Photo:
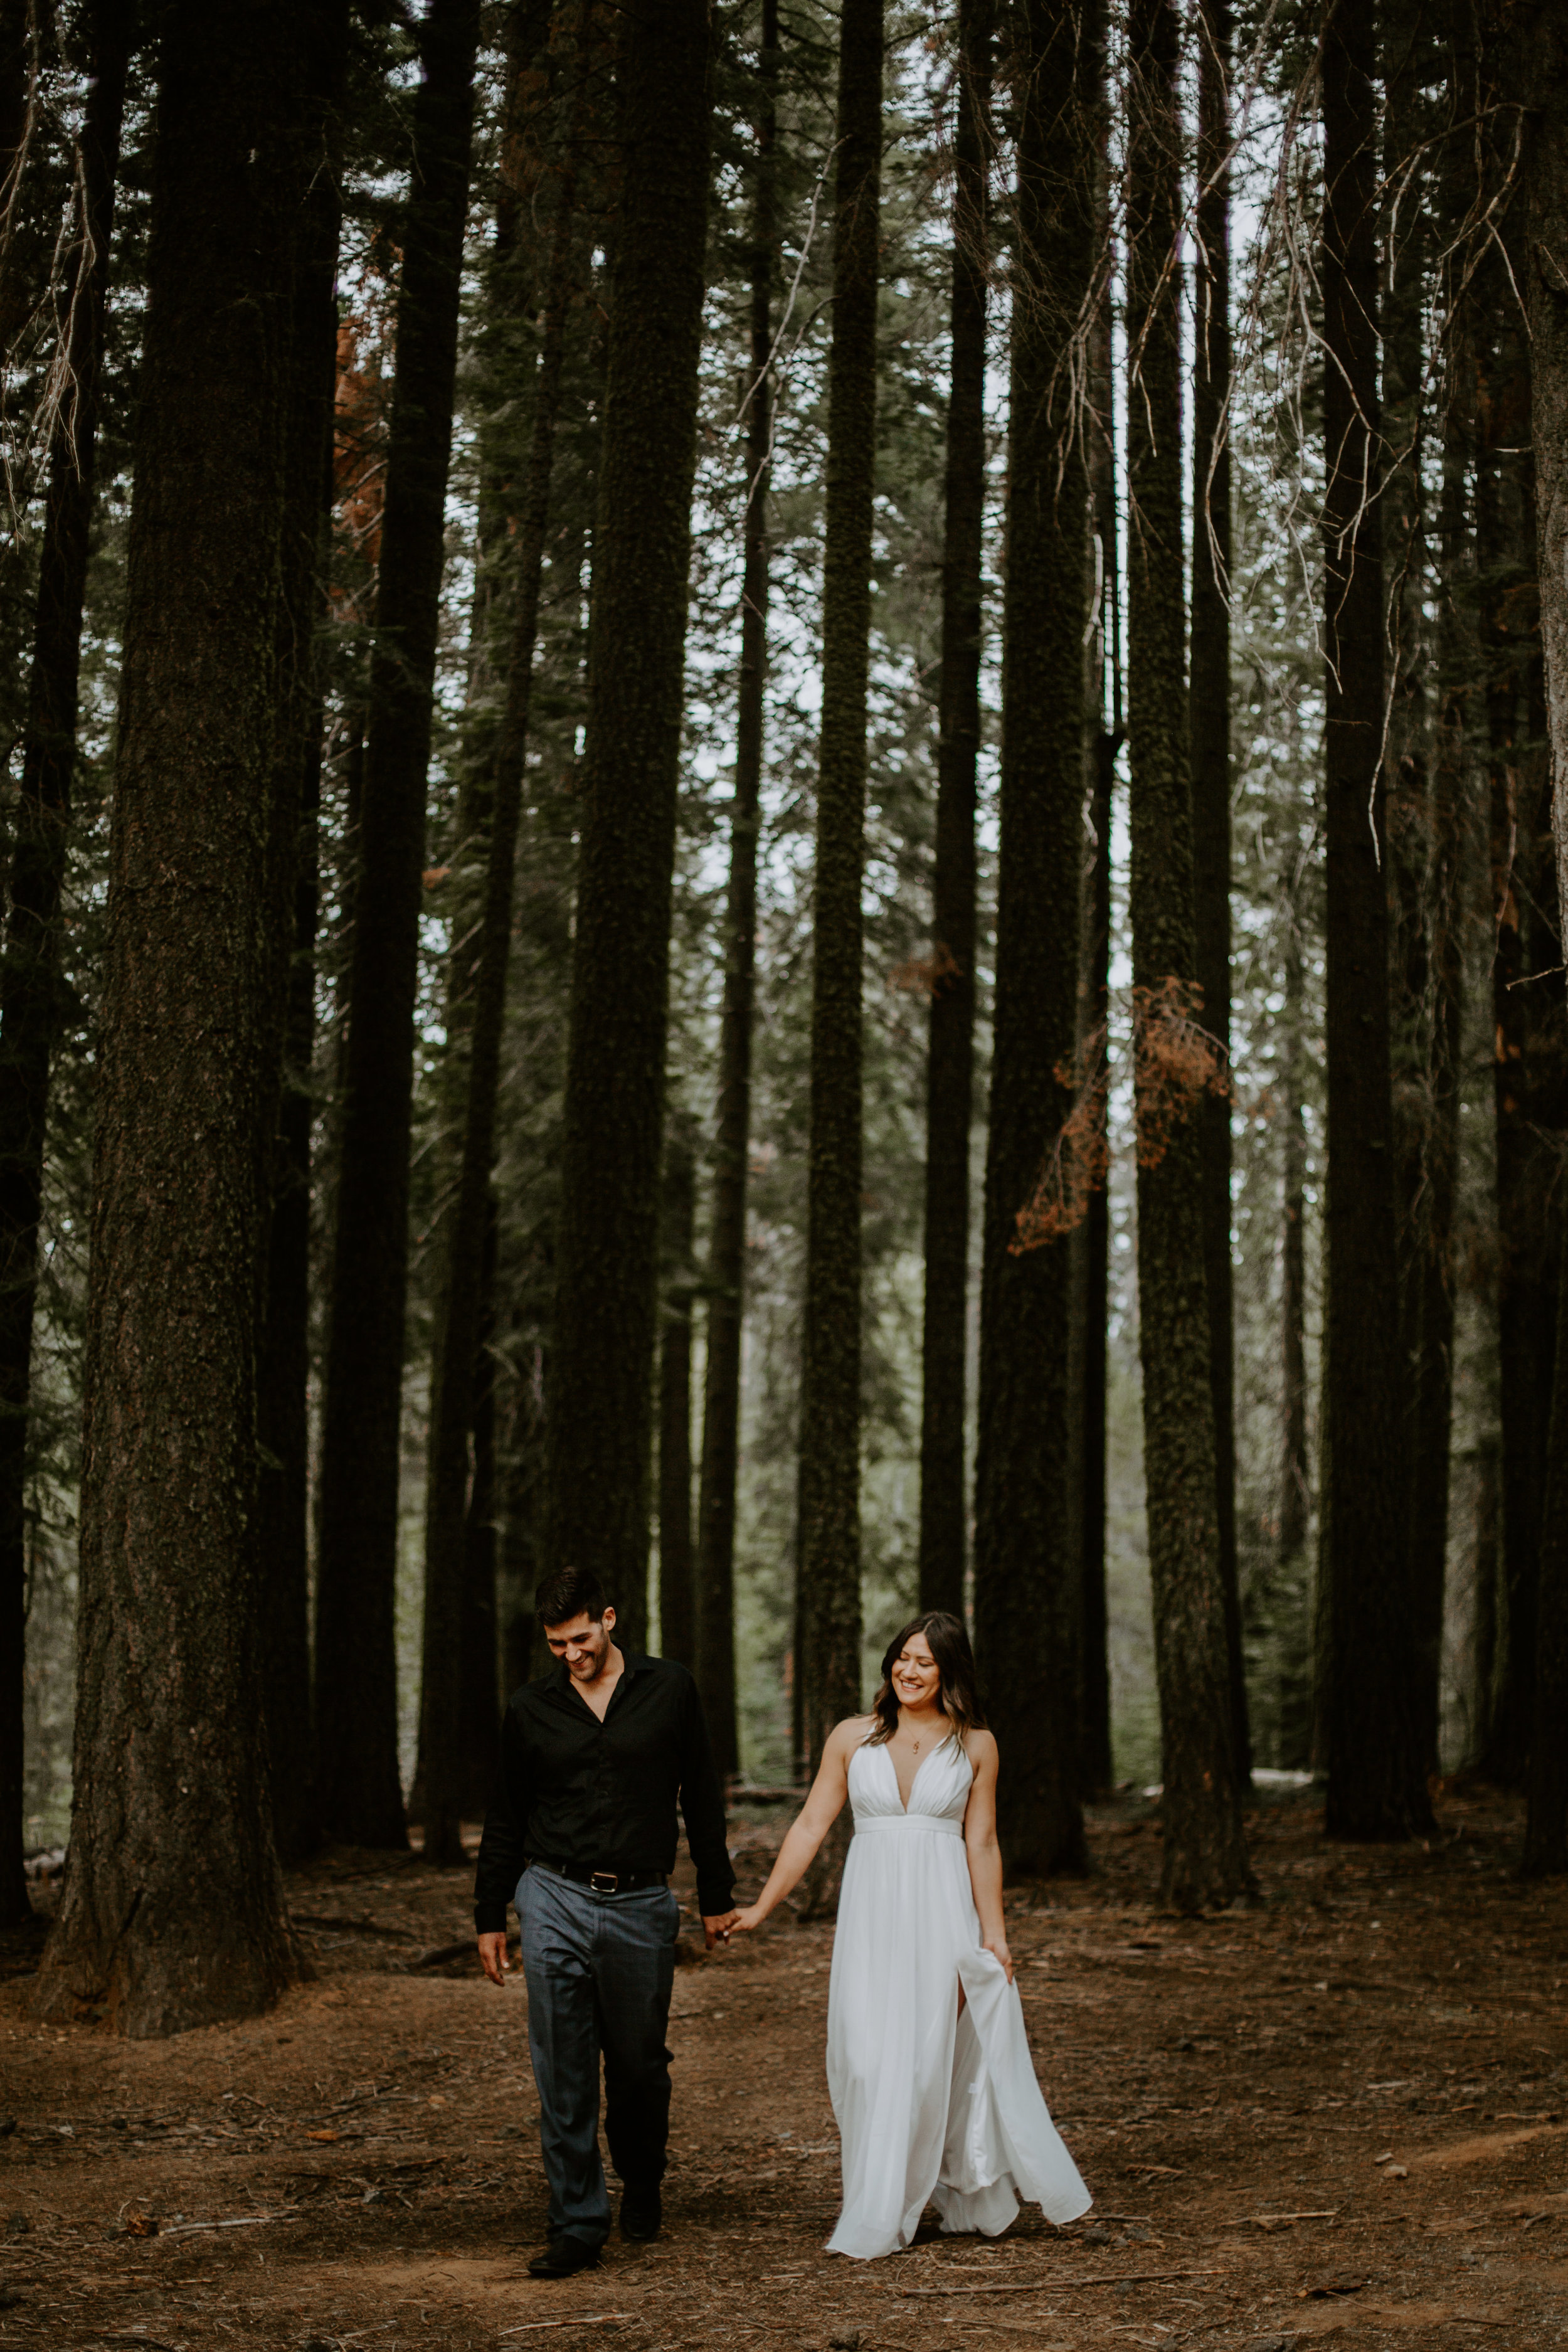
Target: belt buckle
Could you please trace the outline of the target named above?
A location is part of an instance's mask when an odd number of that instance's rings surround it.
[[[619,1874],[601,1872],[591,1872],[589,1877],[590,1891],[599,1895],[613,1895],[618,1891]]]

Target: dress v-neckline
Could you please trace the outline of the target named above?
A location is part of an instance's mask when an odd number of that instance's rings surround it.
[[[910,1804],[921,1773],[937,1751],[934,1748],[917,1763],[910,1785],[909,1801],[905,1801],[899,1786],[896,1764],[890,1753],[888,1742],[883,1742],[880,1746],[893,1773],[895,1791],[899,1798],[900,1810],[906,1817],[910,1814]]]

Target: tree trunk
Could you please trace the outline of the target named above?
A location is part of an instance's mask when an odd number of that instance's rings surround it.
[[[1163,1746],[1163,1897],[1186,1912],[1226,1902],[1253,1886],[1244,1835],[1220,1555],[1209,1318],[1205,1278],[1204,1153],[1199,1117],[1205,1076],[1218,1072],[1184,1032],[1196,1002],[1195,888],[1184,667],[1179,321],[1173,265],[1179,218],[1180,124],[1175,79],[1179,28],[1171,0],[1136,0],[1131,19],[1127,150],[1129,419],[1129,736],[1140,1321],[1149,1544]]]
[[[816,814],[808,1203],[799,1494],[804,1735],[813,1768],[835,1723],[860,1710],[859,1474],[862,1125],[862,898],[877,391],[877,337],[884,28],[882,0],[843,0],[840,20],[823,598],[822,715]]]
[[[1495,1672],[1500,1539],[1500,1443],[1489,1432],[1479,1442],[1475,1451],[1475,1489],[1472,1543],[1473,1602],[1471,1622],[1470,1696],[1471,1738],[1466,1761],[1474,1769],[1483,1753],[1489,1733]]]
[[[1308,1442],[1305,1255],[1307,1142],[1303,1099],[1305,1087],[1304,979],[1298,891],[1293,888],[1285,913],[1283,1036],[1282,1040],[1281,1446],[1276,1622],[1279,1659],[1279,1740],[1275,1764],[1285,1769],[1307,1769],[1312,1755],[1310,1573],[1308,1555],[1311,1492]]]
[[[1552,754],[1559,939],[1568,939],[1568,29],[1560,10],[1542,5],[1524,18],[1525,147],[1521,179],[1527,205],[1528,255],[1523,282],[1531,357],[1531,404],[1547,725]],[[1557,1286],[1557,1331],[1539,1559],[1537,1672],[1524,1869],[1531,1875],[1568,1872],[1568,1260],[1565,1254]],[[1552,983],[1561,1004],[1561,979]]]
[[[279,802],[299,812],[297,840],[278,840],[273,919],[279,938],[293,937],[287,982],[283,1087],[275,1151],[258,1370],[258,1410],[261,1455],[256,1536],[258,1573],[268,1598],[261,1620],[263,1707],[268,1727],[274,1827],[280,1858],[290,1863],[320,1843],[310,1649],[309,1427],[312,1098],[323,700],[318,638],[322,625],[332,494],[337,340],[336,276],[342,217],[340,130],[348,37],[347,5],[333,5],[317,14],[320,49],[309,59],[315,154],[301,221],[294,284],[282,544],[282,609],[279,655]]]
[[[317,1604],[316,1710],[322,1822],[338,1838],[374,1847],[402,1847],[407,1839],[399,1772],[394,1622],[408,1223],[408,1165],[421,877],[464,236],[470,165],[479,0],[434,0],[419,26],[423,76],[414,101],[412,183],[403,221],[403,263],[396,317],[396,373],[390,421],[349,991],[348,1035],[321,1441]]]
[[[1110,1221],[1109,1192],[1100,1184],[1090,1192],[1077,1244],[1081,1251],[1082,1399],[1079,1426],[1081,1504],[1080,1694],[1081,1792],[1086,1799],[1110,1790],[1114,1778],[1109,1647],[1110,1622],[1106,1565],[1108,1450],[1107,1446]],[[1111,817],[1116,746],[1114,734],[1099,730],[1093,748],[1095,780],[1089,812],[1097,836],[1085,887],[1084,927],[1089,945],[1089,981],[1086,1054],[1104,1051],[1109,982]]]
[[[289,260],[309,158],[300,133],[300,73],[315,13],[303,5],[214,10],[181,0],[164,23],[108,899],[108,955],[100,1049],[84,1412],[74,1797],[69,1867],[37,1996],[42,2013],[71,2015],[91,2001],[121,2033],[152,2037],[258,2011],[299,1972],[272,1832],[258,1668],[258,1606],[252,1527],[257,1486],[255,1338],[270,1148],[276,1129],[287,943],[270,936],[278,844],[292,844],[295,810],[279,805],[274,741],[290,304]]]
[[[1464,743],[1451,576],[1465,550],[1465,453],[1458,432],[1462,351],[1460,263],[1443,295],[1450,378],[1437,532],[1442,582],[1434,583],[1424,478],[1427,311],[1432,290],[1433,210],[1420,161],[1433,125],[1427,91],[1437,65],[1432,27],[1421,8],[1392,0],[1382,19],[1384,67],[1384,183],[1391,193],[1384,216],[1384,394],[1387,446],[1383,493],[1389,547],[1386,584],[1393,675],[1385,756],[1391,788],[1389,831],[1396,1191],[1400,1248],[1400,1358],[1406,1396],[1407,1535],[1419,1735],[1428,1773],[1438,1769],[1442,1631],[1446,1571],[1452,1338],[1451,1238],[1458,1141],[1458,989],[1462,977],[1457,894]],[[1472,152],[1462,142],[1452,158],[1460,171],[1459,214],[1468,203]],[[1426,615],[1436,590],[1443,604],[1436,661]],[[1440,710],[1430,683],[1436,667]]]
[[[55,260],[50,179],[55,165],[64,163],[57,144],[60,135],[40,99],[39,76],[51,61],[58,37],[54,9],[37,5],[37,0],[0,0],[0,357],[9,357],[13,343],[35,318]]]
[[[1090,355],[1090,400],[1095,419],[1087,447],[1100,601],[1087,688],[1091,845],[1083,877],[1079,1057],[1080,1081],[1106,1058],[1111,941],[1111,832],[1116,761],[1123,738],[1112,305],[1108,282],[1099,288]],[[1081,1526],[1081,1653],[1080,1685],[1081,1786],[1086,1798],[1110,1790],[1113,1778],[1106,1547],[1110,1213],[1108,1190],[1102,1181],[1089,1190],[1083,1223],[1074,1237],[1077,1315],[1081,1327],[1082,1403],[1078,1418]],[[1101,18],[1099,66],[1097,182],[1098,232],[1102,256],[1110,254],[1110,104]],[[1095,1108],[1100,1137],[1105,1138],[1106,1107],[1100,1097]]]
[[[66,310],[71,325],[67,357],[76,397],[57,415],[52,440],[20,789],[12,819],[10,904],[0,974],[0,1927],[32,1916],[23,1869],[24,1822],[23,1686],[26,1655],[26,1475],[33,1337],[49,1072],[63,1012],[57,929],[66,863],[76,739],[80,637],[88,557],[111,231],[129,55],[135,17],[133,0],[98,0],[87,13],[89,90],[81,133],[82,203]]]
[[[1202,1024],[1229,1061],[1231,1010],[1230,634],[1231,499],[1228,405],[1232,374],[1229,198],[1231,16],[1229,0],[1201,0],[1198,26],[1198,109],[1193,478],[1194,527],[1190,625],[1191,783],[1194,859],[1196,976],[1202,990]],[[1237,1768],[1243,1790],[1249,1788],[1252,1761],[1237,1553],[1230,1100],[1225,1094],[1210,1094],[1197,1110],[1202,1157],[1205,1276],[1210,1327],[1219,1550]]]
[[[925,1268],[919,1577],[921,1608],[963,1615],[966,1543],[965,1444],[976,912],[975,818],[980,719],[983,543],[986,479],[984,402],[994,0],[963,0],[959,10],[952,236],[951,382],[947,422],[944,549],[925,1176]]]
[[[608,359],[595,552],[575,951],[563,1126],[558,1268],[548,1435],[547,1555],[554,1564],[592,1563],[617,1602],[625,1642],[640,1648],[647,1632],[647,1493],[658,1288],[658,1229],[670,919],[708,191],[710,27],[703,0],[668,0],[657,15],[622,19],[622,120],[625,162],[611,292]]]
[[[713,1178],[694,1609],[695,1665],[717,1768],[724,1776],[739,1770],[734,1650],[734,1557],[742,1341],[760,791],[763,758],[769,567],[767,511],[774,393],[766,369],[773,343],[772,299],[778,257],[776,99],[781,58],[777,0],[763,0],[757,75],[757,113],[752,235],[750,402],[741,662]]]
[[[1084,772],[1087,489],[1079,437],[1062,388],[1068,336],[1092,288],[1097,205],[1099,33],[1059,0],[1033,0],[1018,17],[1017,276],[1013,306],[1004,713],[993,1055],[984,1203],[975,1518],[974,1618],[977,1660],[1002,1757],[997,1823],[1008,1870],[1031,1874],[1085,1868],[1079,1735],[1079,1552],[1069,1368],[1073,1153],[1081,1147],[1066,1125],[1072,1113]],[[1061,1206],[1032,1247],[1020,1224],[1046,1166],[1062,1164]]]
[[[1477,434],[1477,558],[1480,584],[1481,671],[1484,681],[1494,948],[1491,961],[1498,1235],[1498,1330],[1501,1420],[1502,1558],[1494,1690],[1479,1769],[1507,1786],[1524,1780],[1535,1715],[1536,1602],[1545,1493],[1563,1220],[1558,1157],[1549,1136],[1565,1123],[1562,994],[1550,973],[1563,960],[1552,910],[1552,778],[1546,737],[1541,634],[1536,627],[1538,478],[1529,446],[1532,347],[1500,266],[1483,274],[1497,320],[1484,376]],[[1531,265],[1526,243],[1510,223],[1504,230],[1513,277],[1521,284]]]
[[[664,1201],[664,1240],[668,1276],[664,1297],[660,1364],[658,1487],[660,1653],[689,1667],[693,1663],[695,1625],[691,1496],[690,1388],[692,1266],[694,1249],[696,1165],[689,1137],[678,1129],[667,1138]]]
[[[1321,48],[1326,178],[1321,262],[1325,320],[1324,414],[1329,464],[1324,518],[1325,576],[1328,1126],[1325,1421],[1330,1645],[1325,1696],[1329,1832],[1386,1839],[1416,1834],[1430,1825],[1409,1575],[1405,1495],[1406,1431],[1397,1356],[1399,1322],[1391,1087],[1388,937],[1384,837],[1383,601],[1380,508],[1366,493],[1379,465],[1374,22],[1355,0],[1331,0]]]
[[[1456,298],[1449,298],[1450,343],[1439,529],[1438,708],[1429,769],[1425,922],[1428,1002],[1419,1255],[1412,1274],[1418,1290],[1417,1339],[1408,1514],[1417,1654],[1420,1732],[1429,1773],[1440,1769],[1442,1658],[1449,1509],[1455,1303],[1454,1231],[1459,1166],[1465,971],[1468,817],[1466,714],[1475,673],[1470,620],[1474,584],[1466,497],[1473,451],[1474,378],[1467,321]]]
[[[577,94],[557,188],[527,477],[514,525],[518,543],[514,617],[503,714],[488,792],[488,850],[482,912],[473,938],[465,1099],[462,1106],[460,1161],[437,1306],[430,1412],[418,1780],[426,1855],[456,1865],[465,1860],[461,1839],[465,1708],[461,1665],[475,1379],[479,1363],[483,1266],[494,1162],[516,864],[557,421],[561,408],[566,325],[573,289],[575,151],[584,86],[584,43],[579,44]]]
[[[1521,1867],[1525,1877],[1568,1874],[1568,1246],[1559,1276],[1557,1344],[1552,1382],[1548,1467],[1541,1538],[1535,1725],[1530,1756],[1526,1834]],[[1547,635],[1549,665],[1562,679],[1568,661],[1568,614]],[[1552,226],[1559,234],[1566,219],[1560,197],[1568,177],[1561,161]],[[1560,82],[1553,130],[1561,139],[1568,118]],[[1568,751],[1568,727],[1553,729],[1553,750],[1558,760]],[[1568,922],[1568,877],[1559,866],[1560,908]],[[1561,431],[1564,407],[1560,388],[1552,401],[1552,427]],[[1549,289],[1562,301],[1564,289],[1552,283]],[[1543,542],[1547,537],[1547,513],[1541,516]],[[1563,341],[1559,325],[1552,340]],[[1532,288],[1531,316],[1537,315]],[[1537,406],[1537,430],[1543,420]]]
[[[482,1819],[492,1783],[498,1753],[501,1706],[498,1572],[497,1376],[495,1333],[499,1245],[499,1206],[493,1192],[488,1202],[481,1259],[473,1401],[472,1470],[465,1519],[465,1549],[460,1658],[462,1718],[458,1764],[458,1811],[465,1821]]]

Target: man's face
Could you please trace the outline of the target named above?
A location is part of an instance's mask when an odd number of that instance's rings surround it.
[[[602,1670],[611,1645],[616,1612],[613,1607],[605,1607],[602,1620],[595,1622],[584,1612],[561,1625],[545,1627],[546,1641],[553,1657],[564,1660],[572,1678],[591,1683]]]

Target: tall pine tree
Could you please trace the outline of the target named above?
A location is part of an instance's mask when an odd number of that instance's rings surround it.
[[[553,1563],[590,1566],[603,1577],[620,1611],[622,1642],[636,1650],[646,1641],[648,1480],[658,1300],[659,1199],[670,927],[709,173],[710,28],[706,0],[672,0],[658,12],[624,17],[620,69],[624,167],[610,293],[607,369],[595,537],[575,944],[563,1127],[561,1202],[548,1428],[547,1540]]]
[[[403,254],[356,871],[321,1457],[315,1664],[321,1802],[324,1825],[338,1837],[374,1846],[402,1846],[406,1836],[399,1769],[394,1626],[408,1230],[408,1171],[421,879],[463,252],[471,156],[479,0],[433,0],[418,28],[423,75],[414,102],[412,176],[400,232]]]
[[[24,1685],[26,1604],[26,1480],[38,1245],[50,1071],[63,1012],[58,924],[67,857],[76,747],[81,628],[88,564],[113,214],[129,58],[135,21],[133,0],[97,0],[84,13],[89,85],[80,139],[80,205],[69,265],[68,367],[75,395],[58,404],[52,436],[19,792],[12,821],[9,908],[0,967],[0,1924],[32,1916],[24,1874]]]
[[[814,1765],[835,1722],[859,1710],[860,1557],[859,1507],[862,1118],[862,903],[877,389],[877,332],[884,28],[882,0],[844,0],[840,18],[823,595],[822,714],[816,802],[807,1244],[799,1472],[800,1674],[805,1748]]]
[[[1231,29],[1229,0],[1201,0],[1196,21],[1198,100],[1193,468],[1194,533],[1190,626],[1190,708],[1196,972],[1202,993],[1202,1023],[1229,1065],[1231,1013],[1230,630],[1231,513],[1230,404],[1232,368],[1229,202]],[[1210,1093],[1197,1111],[1202,1142],[1205,1275],[1210,1326],[1220,1565],[1237,1763],[1244,1785],[1249,1780],[1251,1758],[1237,1551],[1230,1101],[1225,1093]]]
[[[251,1528],[257,1489],[256,1320],[280,1064],[287,938],[277,938],[275,866],[298,812],[279,801],[275,740],[293,247],[305,182],[300,78],[312,41],[309,2],[214,11],[202,0],[179,0],[163,25],[108,904],[108,960],[100,1033],[87,1341],[71,1864],[37,1992],[45,2014],[100,2001],[117,2031],[142,2038],[261,2011],[298,1971],[269,1815],[258,1655],[261,1605]]]
[[[763,0],[756,75],[756,142],[751,231],[749,409],[740,685],[727,900],[725,974],[721,1021],[694,1601],[696,1667],[717,1765],[723,1773],[738,1769],[735,1675],[734,1562],[754,985],[758,837],[763,755],[770,563],[768,510],[775,394],[768,371],[773,350],[773,295],[778,258],[777,88],[782,62],[777,0]]]
[[[1173,0],[1135,0],[1131,19],[1127,145],[1129,507],[1128,688],[1140,1333],[1149,1545],[1162,1730],[1163,1895],[1185,1911],[1228,1900],[1252,1886],[1241,1820],[1242,1759],[1237,1749],[1221,1561],[1208,1304],[1205,1276],[1204,1171],[1199,1114],[1213,1045],[1192,1031],[1197,996],[1194,837],[1184,670],[1180,364],[1176,269],[1181,154],[1176,82],[1178,28]]]
[[[1085,718],[1083,644],[1087,614],[1088,492],[1079,429],[1068,396],[1074,340],[1089,327],[1098,206],[1098,51],[1081,12],[1059,0],[1032,0],[1017,18],[1017,240],[1012,317],[1007,570],[1003,628],[1005,679],[993,1058],[985,1182],[975,1509],[974,1614],[976,1650],[1002,1758],[997,1824],[1009,1869],[1035,1874],[1085,1866],[1078,1709],[1080,1570],[1070,1366],[1071,1258],[1067,1212],[1032,1248],[1019,1249],[1019,1218],[1046,1169],[1071,1159],[1077,992]]]
[[[951,378],[948,402],[937,801],[927,1095],[920,1566],[921,1607],[963,1614],[967,1509],[964,1477],[970,1244],[970,1182],[976,937],[975,821],[983,615],[982,585],[985,481],[984,392],[989,239],[990,109],[994,30],[992,0],[964,0],[958,16],[951,319]]]
[[[1328,470],[1324,509],[1327,1085],[1328,1112],[1324,1371],[1326,1659],[1321,1659],[1330,1832],[1346,1836],[1405,1837],[1430,1824],[1426,1759],[1418,1719],[1415,1638],[1409,1603],[1405,1481],[1406,1428],[1396,1358],[1399,1324],[1394,1183],[1385,831],[1384,617],[1380,507],[1369,492],[1379,465],[1377,180],[1374,22],[1356,0],[1331,0],[1324,25],[1321,67],[1325,179],[1321,258],[1326,357],[1323,394]]]

